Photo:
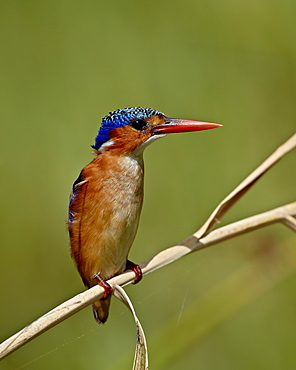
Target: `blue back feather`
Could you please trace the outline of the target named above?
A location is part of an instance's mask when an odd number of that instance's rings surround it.
[[[136,107],[130,108],[119,109],[115,111],[110,112],[107,116],[103,118],[100,129],[99,128],[98,134],[95,139],[95,145],[91,146],[95,149],[99,149],[101,145],[110,139],[108,134],[110,130],[130,124],[133,120],[137,119],[142,120],[146,119],[154,115],[159,115],[164,116],[163,113],[156,110],[149,108]]]

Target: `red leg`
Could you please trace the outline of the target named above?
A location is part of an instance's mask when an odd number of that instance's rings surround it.
[[[134,284],[139,283],[142,278],[142,271],[139,265],[135,264],[129,260],[127,260],[126,267],[127,270],[132,270],[135,274],[135,279],[133,283]]]
[[[100,273],[98,273],[94,275],[94,278],[97,282],[97,284],[104,288],[104,294],[102,298],[100,299],[104,300],[106,299],[111,295],[112,295],[113,290],[111,286],[103,279],[101,277],[99,274]]]

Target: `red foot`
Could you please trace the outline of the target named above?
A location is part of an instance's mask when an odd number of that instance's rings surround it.
[[[142,277],[142,271],[139,265],[135,264],[129,260],[127,260],[126,267],[127,270],[132,270],[135,274],[135,279],[133,283],[134,284],[135,284],[141,281]]]
[[[97,284],[104,288],[104,294],[101,300],[105,300],[112,295],[113,291],[112,287],[103,279],[101,277],[99,274],[100,273],[98,273],[94,275],[94,278],[97,282]]]

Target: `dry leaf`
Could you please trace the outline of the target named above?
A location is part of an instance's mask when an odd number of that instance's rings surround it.
[[[287,153],[296,147],[296,134],[295,134],[290,138],[283,144],[279,147],[254,171],[242,182],[220,203],[213,212],[208,219],[202,226],[202,227],[193,235],[199,239],[205,235],[209,229],[213,227],[232,206],[261,178],[261,176],[265,173]]]
[[[133,305],[128,296],[121,286],[117,285],[113,285],[114,292],[113,293],[117,298],[127,306],[133,315],[135,322],[137,330],[137,338],[135,355],[134,357],[133,370],[148,370],[148,352],[146,340],[144,332],[140,322],[136,315]]]

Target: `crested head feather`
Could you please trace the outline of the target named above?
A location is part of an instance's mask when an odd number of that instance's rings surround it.
[[[110,136],[108,135],[109,131],[119,127],[125,126],[129,124],[134,120],[144,120],[149,118],[154,115],[163,116],[165,115],[161,112],[150,108],[136,107],[132,107],[134,108],[129,108],[119,109],[111,112],[106,116],[102,120],[101,126],[95,139],[95,144],[91,147],[97,150],[101,147],[100,146],[109,140]]]

